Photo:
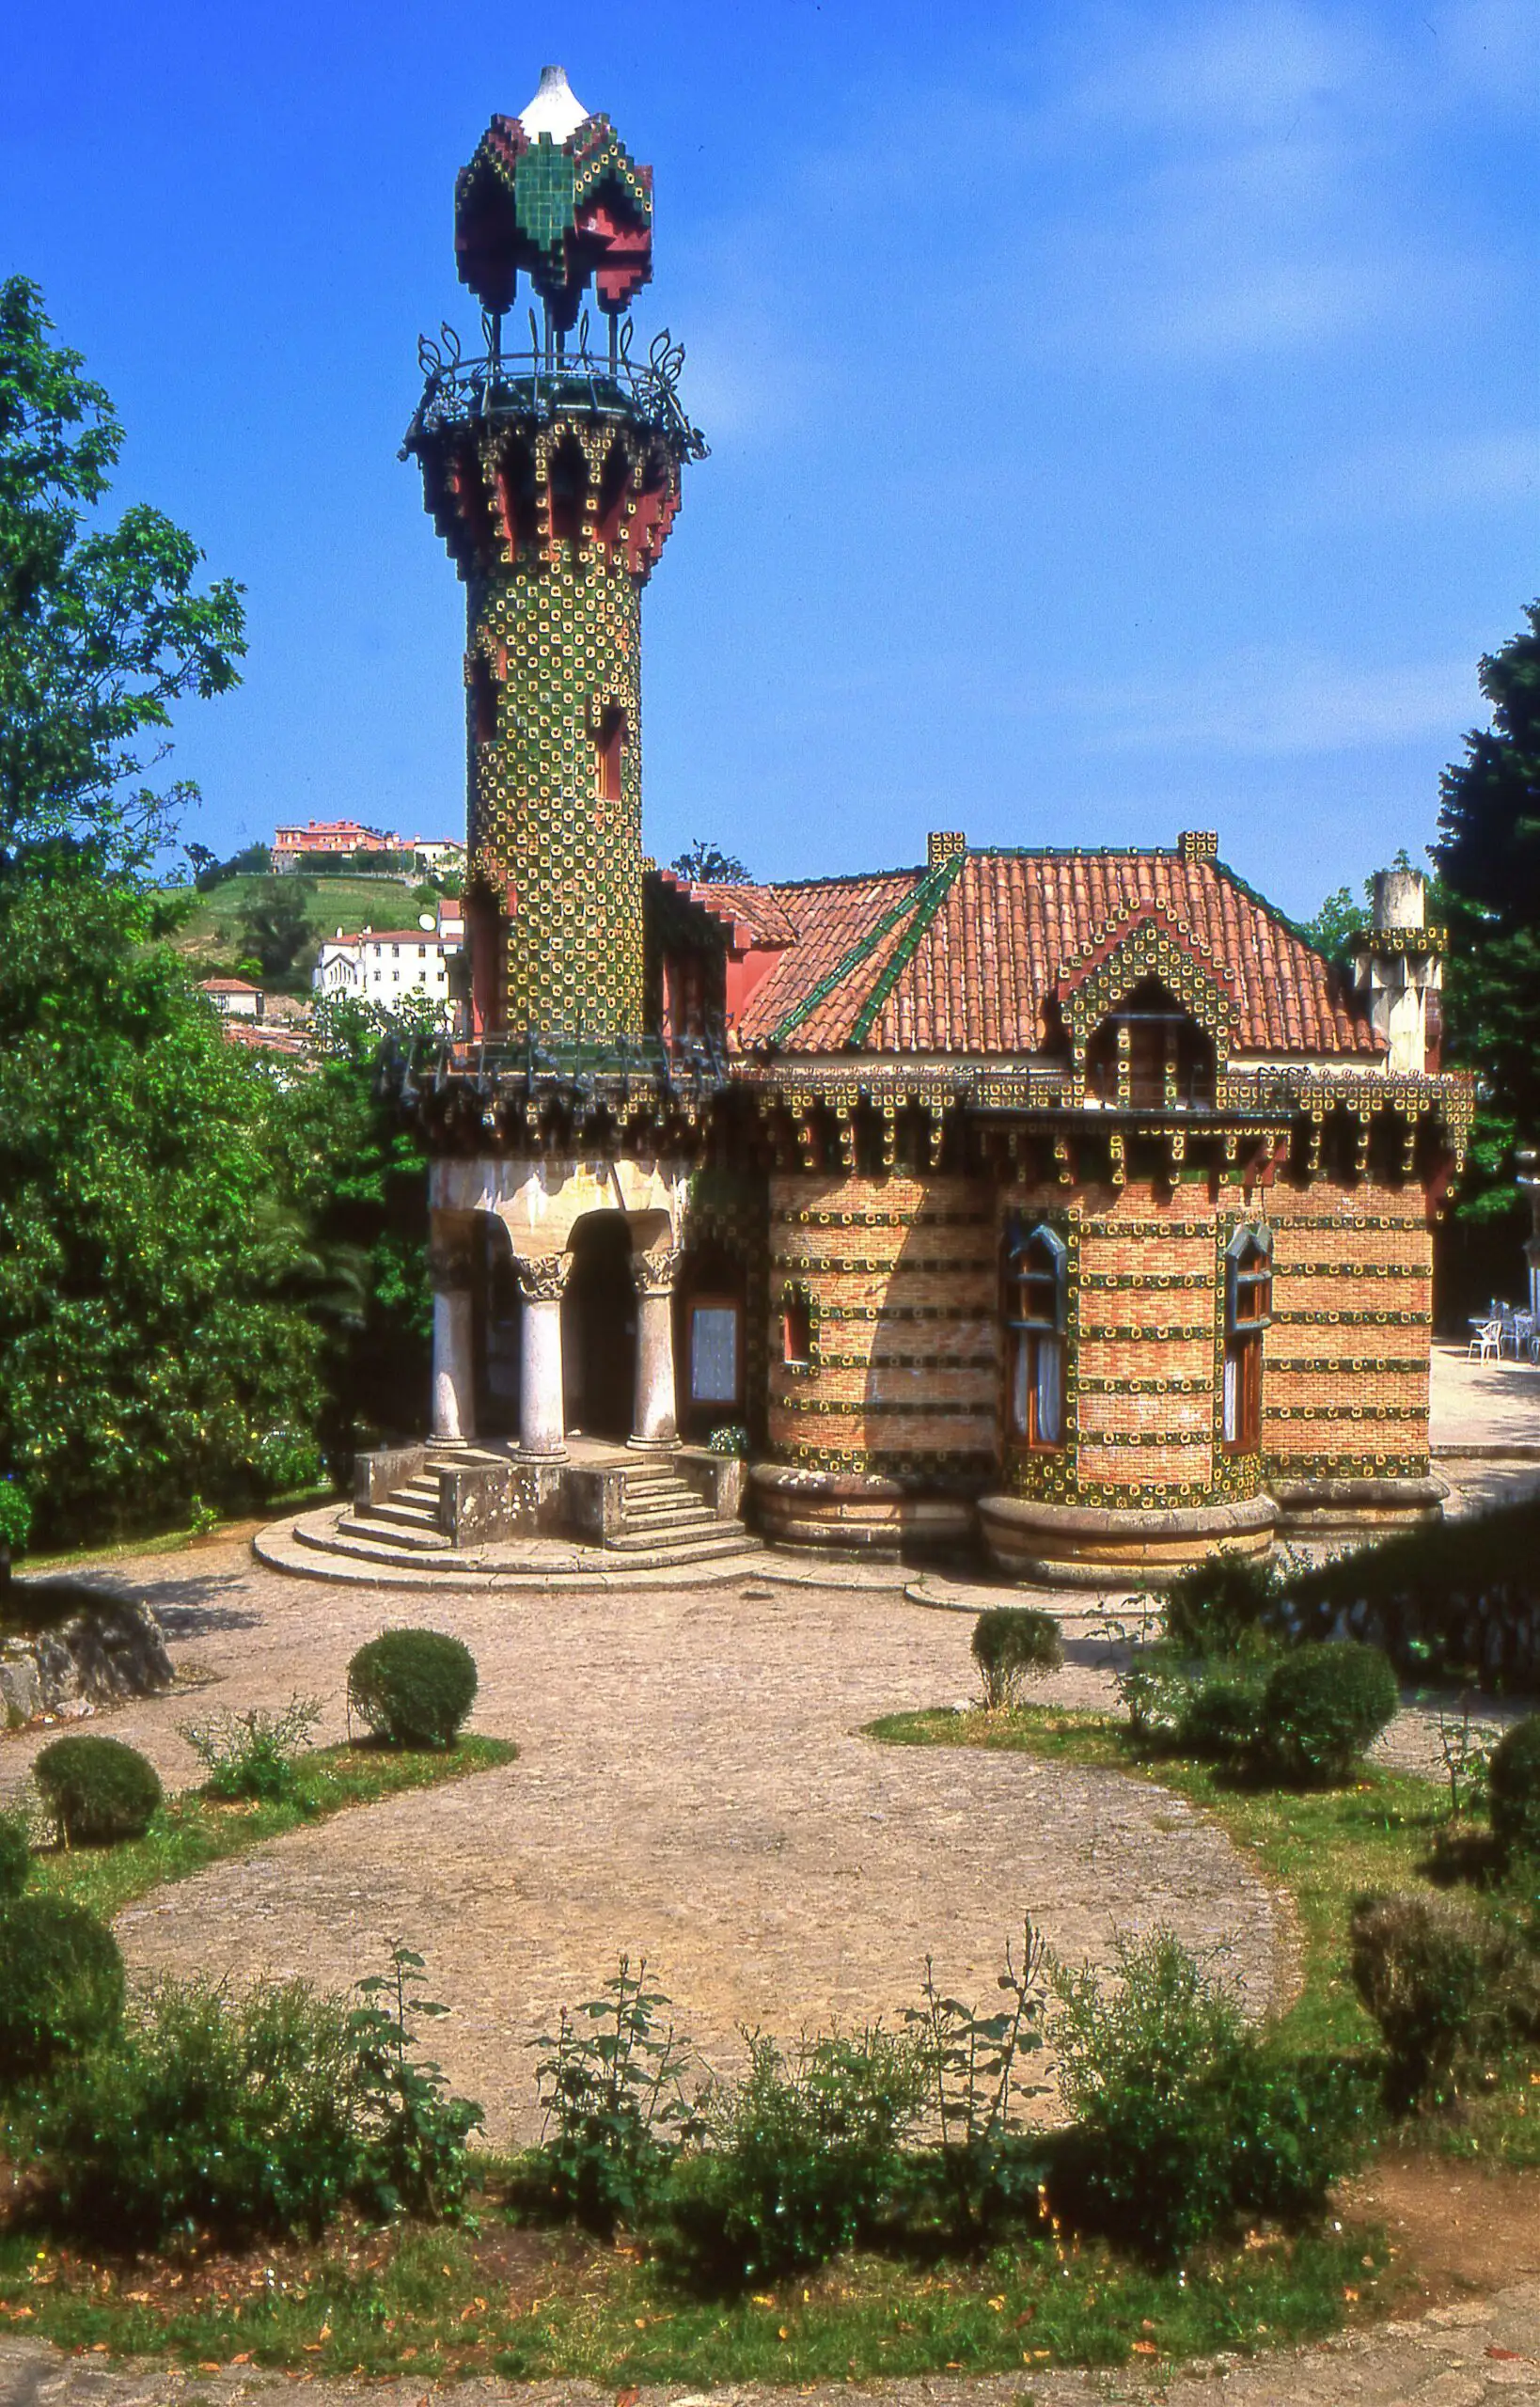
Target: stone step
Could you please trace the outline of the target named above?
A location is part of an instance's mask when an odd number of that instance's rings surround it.
[[[627,1509],[647,1509],[660,1502],[701,1502],[697,1491],[682,1481],[669,1480],[641,1484],[628,1483],[624,1492]]]
[[[373,1535],[361,1526],[343,1516],[329,1532],[319,1532],[296,1522],[293,1532],[295,1543],[310,1550],[387,1569],[392,1568],[448,1573],[485,1568],[479,1558],[457,1551],[444,1538],[437,1549],[427,1549]]]
[[[435,1474],[422,1472],[390,1492],[393,1498],[408,1498],[436,1504],[439,1493],[439,1483]]]
[[[376,1509],[367,1514],[345,1514],[339,1517],[337,1526],[339,1533],[345,1536],[386,1544],[404,1553],[417,1554],[435,1553],[450,1550],[450,1539],[438,1528],[384,1520],[376,1517]]]
[[[666,1535],[640,1531],[623,1531],[612,1534],[605,1542],[605,1551],[628,1554],[649,1553],[656,1550],[672,1558],[757,1549],[757,1544],[738,1522],[711,1520],[699,1527]]]
[[[759,1556],[762,1550],[758,1541],[741,1529],[718,1541],[703,1539],[681,1540],[651,1548],[610,1539],[604,1550],[605,1560],[630,1569],[663,1569],[734,1560],[744,1556]]]
[[[713,1515],[683,1513],[627,1518],[616,1534],[644,1539],[650,1542],[668,1542],[676,1537],[690,1536],[729,1525],[720,1524]]]
[[[363,1509],[360,1517],[370,1521],[377,1520],[423,1530],[437,1531],[436,1497],[430,1501],[407,1496],[402,1490],[396,1490],[385,1500]]]

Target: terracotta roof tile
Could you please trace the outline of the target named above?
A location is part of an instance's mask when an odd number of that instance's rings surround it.
[[[1236,1049],[1242,1053],[1373,1057],[1383,1051],[1364,1012],[1328,967],[1282,918],[1222,864],[1165,852],[1050,853],[972,851],[937,866],[801,885],[694,889],[695,898],[786,949],[746,1006],[740,1032],[746,1045],[773,1041],[794,1052],[1021,1054],[1040,1052],[1057,1044],[1056,992],[1061,981],[1145,906],[1162,920],[1234,997]]]

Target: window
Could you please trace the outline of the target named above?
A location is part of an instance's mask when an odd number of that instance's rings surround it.
[[[479,746],[493,742],[496,733],[497,707],[497,687],[491,667],[484,655],[478,653],[472,660],[469,678],[470,710],[473,742]]]
[[[620,801],[622,797],[622,757],[627,735],[626,716],[623,710],[611,705],[602,715],[594,736],[596,762],[596,794],[600,800]]]
[[[691,1401],[702,1405],[736,1406],[740,1398],[741,1310],[735,1300],[699,1297],[690,1302],[688,1354]]]
[[[1064,1443],[1068,1252],[1063,1241],[1053,1230],[1041,1226],[1015,1236],[1007,1246],[1004,1285],[1008,1429],[1012,1438],[1030,1448],[1056,1449]]]
[[[1127,1109],[1158,1110],[1169,1108],[1211,1107],[1214,1101],[1216,1062],[1213,1042],[1158,980],[1140,981],[1095,1030],[1087,1047],[1087,1091],[1104,1104]]]
[[[788,1287],[783,1296],[781,1309],[781,1361],[788,1367],[806,1369],[812,1367],[813,1339],[813,1320],[811,1300],[806,1289]]]
[[[1264,1334],[1271,1317],[1272,1242],[1270,1230],[1262,1227],[1238,1229],[1226,1251],[1225,1347],[1223,1377],[1223,1443],[1227,1454],[1257,1452],[1261,1439],[1261,1406]]]

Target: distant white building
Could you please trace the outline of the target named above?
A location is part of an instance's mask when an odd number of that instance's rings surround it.
[[[264,1017],[265,999],[263,990],[249,982],[237,978],[213,976],[198,982],[199,987],[224,1017],[260,1021]]]
[[[443,1005],[447,1020],[450,999],[449,962],[464,947],[464,920],[459,905],[444,902],[435,916],[424,913],[416,927],[347,932],[339,928],[334,938],[322,940],[311,982],[317,993],[325,998],[349,997],[389,1009],[422,997]]]
[[[464,842],[455,839],[428,839],[415,838],[412,842],[412,849],[417,860],[430,872],[436,873],[448,872],[464,873],[466,859],[466,848]]]

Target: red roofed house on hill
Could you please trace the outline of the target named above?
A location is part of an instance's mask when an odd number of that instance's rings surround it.
[[[431,1448],[440,1493],[369,1517],[404,1458],[368,1462],[344,1547],[401,1550],[416,1514],[425,1562],[453,1560],[465,1536],[574,1524],[612,1548],[675,1559],[731,1542],[720,1432],[746,1433],[748,1516],[771,1539],[857,1548],[982,1545],[1001,1566],[1077,1581],[1164,1578],[1218,1546],[1261,1552],[1281,1530],[1393,1521],[1438,1511],[1427,1452],[1432,1224],[1462,1159],[1472,1093],[1438,1065],[1439,939],[1415,873],[1386,873],[1352,972],[1340,973],[1219,858],[1212,832],[1138,851],[969,847],[960,832],[933,834],[924,864],[792,884],[686,885],[643,860],[639,736],[640,595],[679,510],[683,467],[706,450],[679,403],[680,353],[662,338],[638,366],[621,321],[652,269],[652,178],[552,69],[521,118],[495,118],[457,192],[459,271],[491,315],[487,358],[424,344],[428,385],[405,442],[467,597],[468,962],[457,1032],[397,1056],[393,1075],[430,1148],[435,1317]],[[530,354],[504,351],[500,328],[522,271],[545,312]],[[571,341],[589,282],[609,342]]]

